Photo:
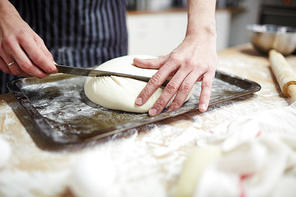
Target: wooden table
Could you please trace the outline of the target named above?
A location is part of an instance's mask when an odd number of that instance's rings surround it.
[[[282,107],[289,105],[290,99],[284,97],[280,90],[270,69],[270,64],[266,56],[262,56],[254,51],[250,44],[246,44],[218,52],[218,69],[222,71],[255,81],[262,86],[261,91],[249,96],[213,106],[205,113],[193,112],[138,129],[133,129],[127,132],[115,135],[107,140],[89,143],[84,147],[70,151],[70,149],[44,150],[36,145],[28,133],[31,128],[29,117],[12,94],[6,94],[0,95],[0,135],[10,143],[12,150],[12,154],[7,164],[0,171],[0,196],[73,196],[68,186],[73,164],[80,160],[83,155],[90,152],[104,153],[110,155],[115,166],[117,175],[113,188],[109,196],[170,196],[173,192],[183,163],[192,148],[196,145],[196,140],[201,138],[212,128],[227,120],[231,120],[237,117],[252,115],[259,111]],[[294,72],[296,73],[296,55],[286,57]]]

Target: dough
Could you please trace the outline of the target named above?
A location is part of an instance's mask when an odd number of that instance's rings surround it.
[[[137,80],[128,78],[112,76],[106,77],[88,77],[85,82],[84,89],[86,96],[93,102],[107,108],[117,110],[140,113],[146,113],[153,105],[159,97],[163,91],[163,87],[157,89],[155,92],[145,104],[141,106],[137,106],[135,103],[136,98],[145,86],[146,86],[147,82]],[[133,66],[133,59],[137,57],[144,59],[153,58],[157,58],[153,56],[139,55],[137,56],[125,56],[113,59],[106,62],[102,64],[95,69],[99,70],[103,70],[116,72],[121,73],[125,73],[144,76],[151,77],[158,71],[154,69],[144,69]],[[194,91],[192,90],[190,94],[186,100],[188,100]],[[168,105],[171,103],[172,99]]]
[[[85,196],[90,197],[105,196],[109,196],[108,194],[112,189],[116,180],[117,175],[114,163],[111,158],[106,155],[102,153],[92,152],[85,155],[73,165],[72,172],[69,177],[69,185],[73,193],[76,196],[84,197]]]

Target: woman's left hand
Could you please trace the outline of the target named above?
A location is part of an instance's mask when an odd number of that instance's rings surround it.
[[[156,59],[142,59],[134,58],[134,65],[141,68],[158,69],[158,70],[152,77],[145,87],[141,92],[136,100],[136,105],[143,105],[150,97],[163,83],[168,77],[173,76],[164,89],[161,95],[149,111],[149,115],[152,116],[158,115],[163,110],[174,95],[177,94],[167,111],[176,110],[182,106],[194,85],[198,81],[202,81],[199,105],[199,109],[202,113],[207,110],[209,103],[213,79],[214,79],[217,62],[216,43],[216,37],[215,36],[205,36],[204,39],[198,38],[194,36],[186,36],[184,40],[174,51],[167,55]]]

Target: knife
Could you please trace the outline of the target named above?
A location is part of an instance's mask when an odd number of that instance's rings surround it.
[[[58,73],[61,73],[75,75],[84,76],[95,77],[112,76],[125,77],[134,79],[142,81],[147,82],[149,81],[151,77],[140,76],[136,75],[121,73],[114,72],[110,71],[97,70],[85,68],[70,67],[68,66],[55,64],[58,70]],[[162,85],[162,86],[166,86],[169,81],[170,80],[166,80]]]

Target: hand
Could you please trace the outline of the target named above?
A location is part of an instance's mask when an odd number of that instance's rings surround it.
[[[217,63],[216,44],[215,39],[211,40],[205,39],[198,39],[193,36],[187,36],[180,46],[175,49],[172,53],[160,58],[147,60],[135,58],[134,60],[134,64],[139,67],[144,68],[159,69],[153,77],[150,80],[141,92],[136,100],[136,104],[140,105],[144,104],[160,85],[170,76],[173,77],[163,90],[164,91],[149,111],[149,116],[154,116],[160,113],[175,94],[177,94],[167,111],[175,110],[181,107],[194,85],[198,81],[202,81],[199,105],[199,110],[202,112],[206,111],[209,103],[213,79],[215,75],[215,71]]]
[[[45,77],[52,73],[56,73],[57,69],[53,63],[53,58],[51,54],[46,47],[43,41],[29,26],[26,22],[22,20],[18,13],[12,5],[7,1],[1,1],[2,4],[6,3],[5,5],[1,5],[0,12],[0,69],[5,73],[23,76],[34,76],[40,78]]]

